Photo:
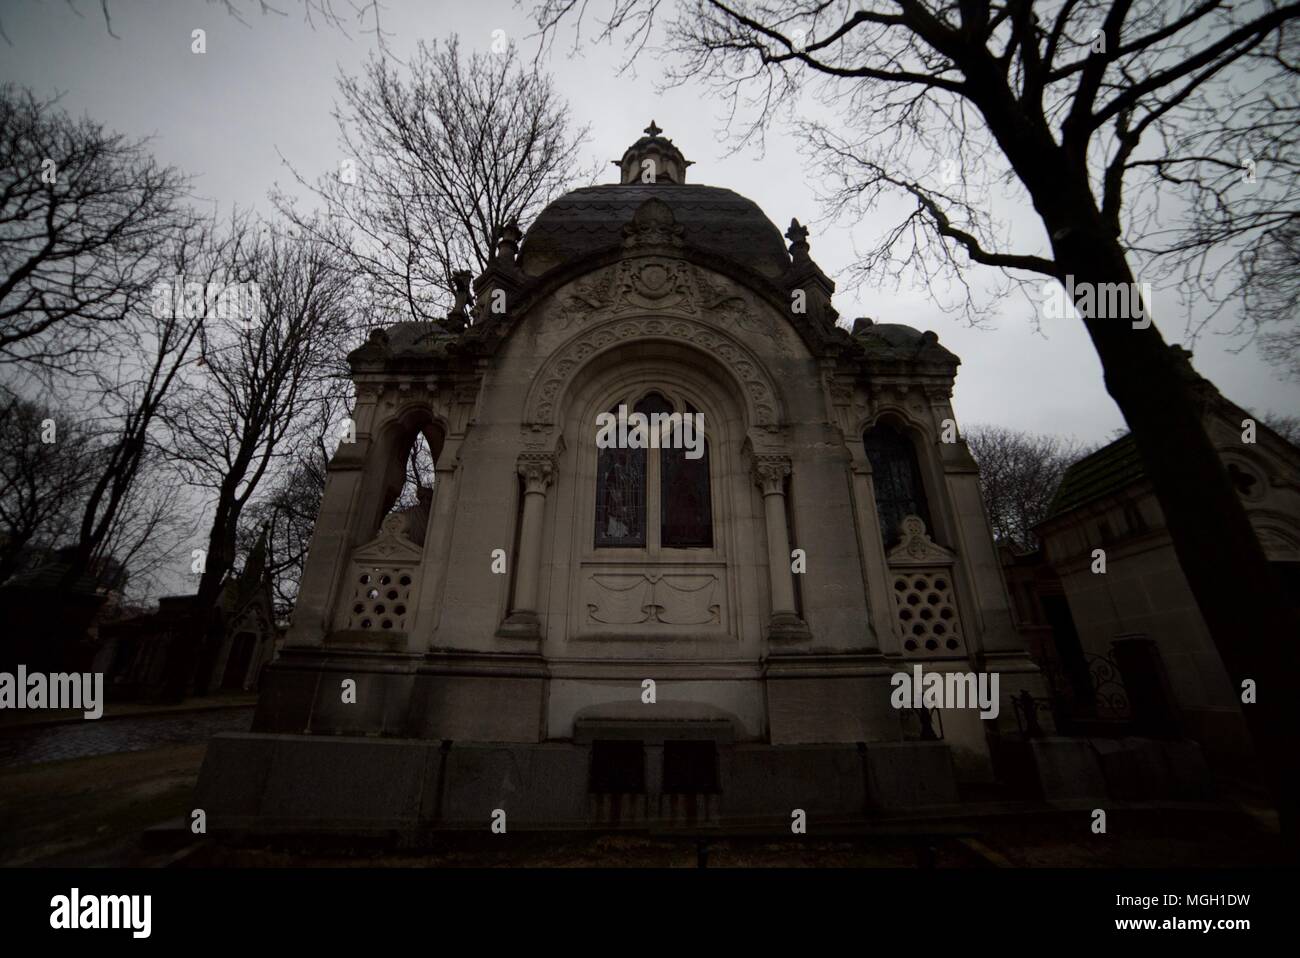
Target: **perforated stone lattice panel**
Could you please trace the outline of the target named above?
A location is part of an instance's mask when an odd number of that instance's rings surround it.
[[[353,592],[349,607],[348,629],[405,632],[407,621],[413,610],[412,596],[416,571],[411,568],[387,567],[353,567]]]
[[[894,595],[904,650],[909,653],[943,655],[963,652],[964,644],[952,587],[950,569],[935,570],[912,570],[896,572],[894,578]]]

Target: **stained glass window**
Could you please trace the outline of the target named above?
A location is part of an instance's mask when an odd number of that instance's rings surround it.
[[[702,454],[699,458],[692,459],[687,457],[685,448],[667,449],[661,451],[661,544],[666,547],[712,547],[712,528],[708,446],[701,435],[698,440]],[[695,415],[697,411],[688,404],[686,408],[686,415]]]
[[[606,448],[598,450],[597,463],[595,547],[645,548],[649,545],[676,548],[712,546],[712,520],[708,445],[700,438],[702,457],[694,459],[687,458],[685,448],[637,449]],[[659,532],[657,543],[647,543],[647,488],[657,476]],[[651,393],[635,404],[634,411],[650,417],[656,413],[673,414],[674,406],[659,393]],[[662,437],[664,447],[673,436],[671,431]],[[695,414],[693,407],[686,406],[685,414]]]
[[[646,449],[610,448],[598,450],[595,547],[644,547],[646,543]],[[610,411],[617,417],[618,412],[616,408]]]
[[[910,439],[886,423],[868,429],[863,438],[866,454],[871,464],[877,511],[885,544],[890,547],[897,542],[902,518],[910,514],[919,516],[929,528],[930,523],[921,474],[914,447]]]

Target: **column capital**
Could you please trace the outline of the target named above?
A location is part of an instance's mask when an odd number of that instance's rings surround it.
[[[557,468],[557,458],[554,453],[542,452],[526,452],[519,455],[517,461],[517,470],[519,475],[525,479],[526,493],[538,492],[543,494],[547,487],[553,482]]]
[[[784,493],[784,479],[791,474],[792,468],[790,458],[780,455],[754,455],[752,466],[752,479],[759,486],[765,496]]]

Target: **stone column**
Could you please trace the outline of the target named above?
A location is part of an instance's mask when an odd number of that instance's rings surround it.
[[[854,459],[850,467],[856,515],[864,586],[867,592],[872,641],[875,647],[888,654],[900,654],[901,646],[897,632],[896,608],[875,499],[873,470],[860,442],[852,445]]]
[[[810,636],[807,625],[796,613],[788,532],[784,480],[791,472],[790,460],[783,456],[759,455],[754,460],[753,477],[764,497],[772,614],[769,631],[769,639],[804,639]]]
[[[317,521],[313,529],[300,583],[293,621],[285,643],[286,647],[320,647],[333,629],[339,590],[350,587],[350,556],[355,543],[353,534],[363,496],[364,471],[372,446],[370,437],[358,437],[356,442],[340,445],[329,462]]]
[[[541,623],[537,611],[546,492],[554,477],[556,469],[556,458],[552,453],[523,453],[518,458],[517,469],[525,484],[518,553],[516,557],[514,601],[509,615],[498,631],[498,635],[508,637],[536,638],[541,634]]]

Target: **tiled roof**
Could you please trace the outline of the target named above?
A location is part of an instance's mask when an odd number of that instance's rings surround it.
[[[1086,503],[1117,491],[1144,477],[1145,473],[1134,438],[1130,433],[1087,456],[1068,468],[1054,497],[1048,513],[1049,519]]]
[[[661,184],[607,184],[574,190],[548,204],[528,230],[521,248],[521,263],[526,272],[535,271],[531,264],[541,264],[542,268],[607,247],[617,247],[623,240],[622,230],[643,203],[652,198],[663,201],[672,209],[676,223],[683,227],[683,239],[687,244],[724,256],[772,278],[780,276],[792,263],[781,233],[754,202],[728,189],[694,184],[681,185]]]

